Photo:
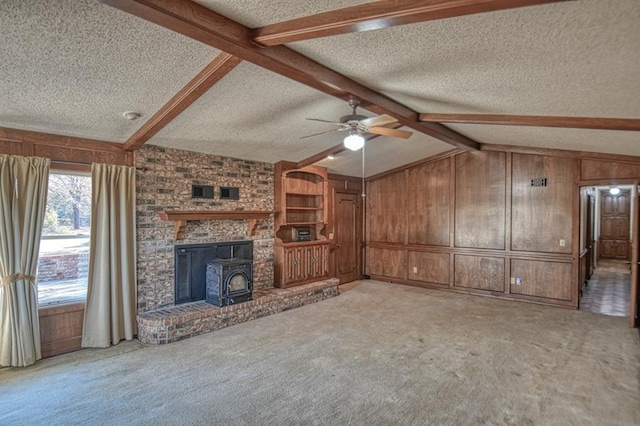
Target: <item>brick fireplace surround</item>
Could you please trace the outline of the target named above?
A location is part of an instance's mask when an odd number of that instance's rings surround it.
[[[229,306],[219,307],[210,304],[203,301],[190,303],[143,313],[138,315],[138,338],[142,343],[155,345],[175,342],[186,338],[220,329],[232,325],[248,321],[312,303],[318,302],[338,295],[338,279],[333,278],[326,280],[286,289],[272,289],[254,292],[253,296],[254,300]]]
[[[137,266],[137,284],[138,338],[146,344],[164,344],[326,299],[338,295],[338,279],[331,279],[287,289],[273,289],[274,235],[274,220],[273,216],[259,222],[254,236],[248,236],[246,220],[223,220],[189,221],[184,228],[184,239],[176,242],[172,222],[161,220],[156,212],[162,210],[241,210],[274,211],[274,173],[273,164],[242,160],[146,145],[135,153],[136,177]],[[202,301],[174,306],[174,245],[179,244],[192,244],[242,240],[253,239],[253,252],[254,300],[221,308]],[[191,188],[193,184],[215,186],[215,199],[195,199],[191,197]],[[219,200],[219,186],[240,188],[240,200]]]

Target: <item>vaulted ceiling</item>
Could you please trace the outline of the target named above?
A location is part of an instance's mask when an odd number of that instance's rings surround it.
[[[404,17],[340,26],[333,14],[324,29],[335,34],[324,36],[299,30],[278,37],[267,37],[270,30],[297,29],[296,20],[279,27],[271,24],[367,3],[353,0],[200,0],[196,2],[156,0],[42,0],[0,1],[0,126],[117,142],[129,147],[149,144],[260,161],[302,161],[340,145],[344,133],[335,132],[300,140],[303,136],[331,129],[332,125],[305,119],[318,118],[333,121],[350,112],[346,100],[353,95],[363,100],[363,115],[392,114],[414,135],[406,140],[381,136],[366,142],[366,172],[368,176],[451,149],[496,144],[640,155],[640,127],[634,120],[640,119],[640,3],[636,0],[520,1],[484,1],[376,2],[382,6],[393,3],[397,9],[416,4],[460,3],[468,14],[414,23],[403,22]],[[608,123],[605,127],[622,130],[456,123],[450,116],[421,117],[434,123],[419,120],[419,113],[442,113],[613,118],[633,120]],[[361,152],[341,151],[332,159],[318,162],[333,172],[360,176]],[[141,112],[141,118],[132,122],[121,117],[124,110]],[[593,119],[578,123],[578,127],[599,127]],[[494,11],[500,5],[531,5]],[[264,44],[285,43],[279,46],[257,47],[257,40]],[[392,24],[405,24],[365,31],[365,27],[383,27]],[[479,5],[476,14],[467,3]]]

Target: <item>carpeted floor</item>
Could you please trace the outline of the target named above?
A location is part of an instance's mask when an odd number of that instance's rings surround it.
[[[518,425],[640,425],[640,342],[637,330],[629,329],[624,318],[375,282],[366,281],[338,297],[165,346],[147,348],[136,342],[126,342],[107,350],[86,350],[45,360],[26,369],[0,369],[0,425],[106,424],[180,425],[219,424],[293,425],[302,424],[343,425],[509,424]]]

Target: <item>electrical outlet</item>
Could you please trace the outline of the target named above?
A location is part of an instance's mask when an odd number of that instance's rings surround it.
[[[516,277],[515,280],[515,284],[518,285],[522,285],[522,278],[520,277]]]
[[[566,243],[565,239],[560,239],[559,242],[560,247],[565,247]]]
[[[510,280],[510,284],[515,285],[515,277],[511,277]]]
[[[413,269],[413,273],[417,273],[418,272],[418,268],[414,266]]]
[[[329,239],[332,240],[333,240],[334,236],[334,235],[333,233],[329,233]]]

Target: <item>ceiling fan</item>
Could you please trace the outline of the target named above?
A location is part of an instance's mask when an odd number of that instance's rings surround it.
[[[365,142],[363,135],[368,134],[382,135],[407,139],[414,133],[412,132],[403,130],[381,127],[398,122],[395,118],[385,114],[373,117],[368,117],[357,114],[356,109],[361,104],[359,100],[353,98],[349,100],[349,105],[352,109],[352,113],[341,117],[338,122],[312,118],[307,118],[307,120],[317,121],[336,125],[337,128],[314,134],[305,136],[299,139],[303,139],[320,135],[336,131],[349,131],[348,135],[344,139],[344,146],[349,149],[355,151],[363,147]]]

